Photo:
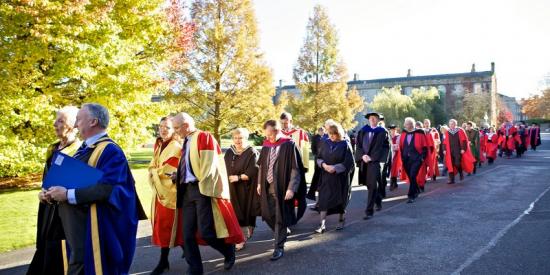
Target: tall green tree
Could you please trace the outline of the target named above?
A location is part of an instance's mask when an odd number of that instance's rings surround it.
[[[464,94],[460,108],[454,113],[454,118],[459,121],[464,122],[471,121],[477,124],[481,124],[484,120],[485,114],[489,114],[490,104],[490,99],[491,95],[487,92],[478,92],[476,93],[470,92]]]
[[[398,127],[402,127],[403,123],[405,117],[412,116],[415,110],[415,106],[412,98],[406,95],[402,94],[400,86],[396,86],[391,88],[384,88],[375,96],[370,104],[369,108],[376,111],[384,114],[384,118],[386,125],[394,124],[398,126]]]
[[[436,121],[434,111],[437,111],[439,104],[439,91],[434,87],[430,87],[428,88],[416,88],[412,90],[411,97],[414,107],[411,116],[418,120],[423,120],[427,118],[431,120],[434,124]],[[437,119],[440,120],[440,118]]]
[[[441,120],[439,112],[441,108],[439,98],[439,93],[437,89],[433,87],[427,88],[416,88],[412,90],[411,96],[404,95],[400,86],[396,86],[391,88],[383,88],[374,98],[370,104],[370,108],[384,114],[386,125],[393,124],[398,125],[398,127],[402,127],[405,117],[411,117],[421,121],[426,118],[430,119],[434,123],[442,123],[438,121]]]
[[[151,95],[165,88],[159,69],[177,47],[174,43],[175,38],[171,33],[172,28],[166,12],[164,0],[79,1],[75,0],[36,0],[32,1],[1,1],[0,6],[0,85],[2,89],[0,111],[3,117],[0,126],[0,176],[12,176],[40,170],[47,144],[55,141],[52,124],[56,109],[65,105],[80,105],[86,102],[97,102],[107,106],[111,114],[110,135],[124,147],[129,147],[151,136],[146,126],[156,118],[157,104],[151,103]]]
[[[288,108],[293,114],[298,125],[308,130],[313,131],[327,119],[331,118],[339,122],[347,129],[352,128],[356,123],[354,119],[355,114],[363,109],[363,100],[355,89],[348,91],[347,81],[348,77],[345,65],[339,55],[337,33],[329,18],[326,10],[321,5],[314,6],[313,14],[309,19],[306,30],[306,37],[295,67],[293,71],[293,78],[301,94],[290,99]]]
[[[275,116],[275,109],[272,99],[275,91],[272,81],[271,70],[266,64],[260,50],[256,18],[251,1],[247,0],[224,1],[220,0],[197,0],[191,4],[191,19],[195,27],[195,31],[192,38],[193,48],[186,55],[187,64],[172,72],[171,76],[176,83],[168,98],[179,105],[179,110],[185,110],[196,117],[199,127],[211,131],[217,140],[235,127],[246,127],[252,130],[259,130],[264,121]]]

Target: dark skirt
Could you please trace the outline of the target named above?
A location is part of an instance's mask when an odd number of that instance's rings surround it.
[[[230,191],[231,202],[238,220],[241,227],[249,226],[254,227],[256,226],[256,217],[260,215],[260,206],[259,197],[257,193],[255,185],[248,181],[237,181],[239,182],[229,183]]]
[[[345,213],[345,209],[348,203],[350,186],[349,187],[350,177],[349,173],[331,174],[323,171],[319,181],[318,191],[319,193],[318,206],[320,211],[327,211],[327,215],[334,214],[341,214]]]

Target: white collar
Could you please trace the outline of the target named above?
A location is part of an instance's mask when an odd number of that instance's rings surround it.
[[[86,139],[85,142],[86,146],[89,147],[94,144],[102,137],[106,135],[106,132],[104,131],[101,132],[93,136]]]

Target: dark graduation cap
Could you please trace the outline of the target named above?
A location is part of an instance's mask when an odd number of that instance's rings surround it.
[[[394,124],[392,124],[387,128],[390,129],[395,129],[398,127]]]
[[[365,117],[367,119],[371,116],[375,116],[379,118],[379,119],[383,117],[384,116],[380,116],[382,115],[376,112],[370,112],[366,114]]]

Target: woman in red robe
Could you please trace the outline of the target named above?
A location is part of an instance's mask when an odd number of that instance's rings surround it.
[[[161,119],[159,127],[159,137],[154,146],[154,154],[149,166],[149,182],[153,191],[153,196],[151,208],[152,244],[161,247],[161,256],[157,267],[153,270],[152,274],[160,274],[166,271],[169,267],[168,257],[170,248],[177,246],[183,246],[182,225],[182,208],[176,208],[176,186],[172,181],[170,175],[176,171],[181,154],[182,147],[175,135],[171,117],[165,117]]]
[[[485,132],[486,130],[482,128],[482,129],[479,130],[480,145],[479,152],[479,167],[483,166],[482,165],[487,159],[486,155],[487,153],[486,149],[487,147],[486,142],[487,144],[487,133]]]
[[[490,127],[488,132],[485,136],[486,143],[485,144],[485,150],[489,165],[491,165],[497,157],[498,147],[499,136],[496,132],[494,127]]]
[[[428,154],[426,158],[427,178],[431,178],[433,182],[437,179],[435,178],[440,175],[438,164],[438,158],[440,145],[441,143],[439,133],[436,129],[431,127],[431,121],[428,119],[424,119],[423,124],[426,135],[428,146],[429,147]]]
[[[517,130],[510,121],[506,123],[504,123],[499,131],[499,143],[501,150],[500,155],[505,154],[507,158],[510,158],[512,154],[516,148],[516,143],[521,143]]]
[[[391,144],[392,156],[390,174],[390,192],[398,188],[397,179],[400,172],[402,175],[401,169],[402,165],[399,147],[399,141],[400,135],[397,131],[397,127],[394,125],[390,125],[389,129],[390,129]]]

